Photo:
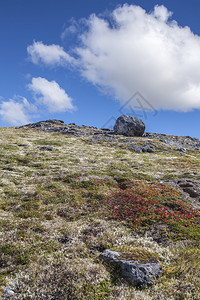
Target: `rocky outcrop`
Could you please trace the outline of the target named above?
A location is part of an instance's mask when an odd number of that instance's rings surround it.
[[[42,121],[15,128],[33,129],[53,133],[60,133],[66,135],[71,135],[87,139],[88,143],[106,143],[118,145],[121,148],[126,149],[132,151],[136,153],[152,153],[158,151],[174,150],[181,152],[184,156],[184,151],[186,154],[189,150],[196,151],[200,151],[200,142],[198,139],[187,136],[175,136],[163,134],[155,133],[144,133],[142,137],[138,138],[134,136],[132,137],[127,137],[123,135],[118,134],[113,130],[107,129],[105,128],[101,129],[93,126],[77,125],[75,123],[65,124],[62,120],[50,120]],[[28,145],[26,145],[19,145],[24,147]]]
[[[176,178],[174,179],[164,180],[165,184],[168,184],[178,191],[182,199],[183,199],[191,204],[195,210],[200,210],[200,183],[199,176],[197,176],[195,177],[197,178],[187,178],[186,175],[185,174],[185,178],[177,179]],[[193,175],[194,177],[196,176],[195,175]]]
[[[114,127],[114,132],[117,134],[128,136],[142,136],[144,133],[145,129],[145,125],[141,119],[131,117],[131,116],[126,115],[122,115],[117,119],[115,124]]]
[[[162,267],[160,263],[159,262],[153,263],[152,262],[146,263],[139,263],[138,261],[128,260],[121,258],[121,254],[117,252],[108,250],[105,250],[101,255],[101,257],[105,262],[109,262],[115,266],[120,268],[122,277],[129,282],[134,284],[138,286],[148,286],[153,284],[157,278],[161,277],[162,275]]]
[[[56,125],[60,126],[64,126],[66,124],[63,121],[54,119],[48,119],[50,120],[35,122],[37,123],[31,123],[24,126],[20,126],[22,127],[37,128],[43,129],[48,128],[54,127]]]
[[[37,129],[43,131],[55,133],[60,133],[68,135],[81,136],[86,136],[95,135],[93,136],[102,135],[109,136],[114,135],[114,131],[107,129],[100,129],[96,127],[90,126],[81,125],[77,125],[74,123],[66,124],[62,121],[58,120],[45,120],[47,121],[42,121],[34,123],[31,123],[23,126],[17,127],[15,128],[35,129]]]
[[[196,198],[200,200],[200,185],[199,181],[195,180],[187,179],[181,179],[183,180],[178,180],[177,184],[178,184],[180,188],[192,198]]]

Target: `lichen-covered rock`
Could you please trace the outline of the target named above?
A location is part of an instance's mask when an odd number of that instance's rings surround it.
[[[115,133],[118,134],[128,136],[142,136],[145,130],[145,125],[141,119],[130,117],[132,116],[125,115],[121,115],[116,121],[114,128]]]
[[[108,250],[106,250],[101,254],[101,258],[106,262],[112,263],[114,265],[120,267],[122,277],[131,283],[132,283],[138,286],[148,286],[153,284],[157,278],[161,277],[162,275],[162,267],[160,263],[159,262],[155,263],[139,263],[138,261],[134,261],[132,260],[128,261],[123,259],[120,259],[120,253]]]

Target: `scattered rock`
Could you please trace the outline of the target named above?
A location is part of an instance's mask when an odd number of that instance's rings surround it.
[[[65,123],[63,121],[54,119],[48,119],[50,120],[35,122],[37,123],[31,123],[24,126],[19,126],[22,127],[37,128],[43,128],[47,127],[45,128],[51,127],[55,125],[58,125],[63,126]]]
[[[142,152],[144,152],[153,153],[154,151],[153,146],[146,145],[142,147]]]
[[[110,132],[111,130],[107,128],[102,128],[101,130],[105,131]]]
[[[15,294],[13,290],[8,287],[5,287],[4,289],[3,287],[4,293],[2,297],[3,300],[8,298],[9,296],[13,296]]]
[[[134,284],[138,286],[148,286],[153,284],[157,278],[161,277],[162,275],[162,267],[160,263],[159,262],[155,263],[140,263],[137,261],[120,259],[121,254],[120,253],[108,250],[106,250],[101,254],[101,258],[106,262],[112,263],[115,267],[116,266],[120,267],[122,277],[129,282]]]
[[[132,116],[122,115],[117,119],[115,124],[114,127],[114,132],[117,134],[128,136],[142,136],[145,130],[145,125],[141,119],[130,117]]]
[[[2,296],[2,300],[11,299],[9,298],[15,295],[14,288],[15,290],[15,283],[14,281],[10,281],[8,286],[4,287],[3,288],[4,292]]]
[[[181,152],[186,152],[186,148],[181,148],[183,147],[176,149]]]
[[[56,149],[56,148],[49,146],[45,146],[41,147],[42,150],[53,151],[57,150]]]
[[[149,147],[147,150],[148,153],[154,153],[154,150],[153,149]]]
[[[63,244],[69,244],[67,243],[71,242],[72,239],[68,236],[66,235],[64,235],[60,237],[59,236],[58,241]]]
[[[139,146],[132,144],[127,147],[128,150],[132,150],[136,152],[137,153],[141,153],[142,151],[142,150]]]
[[[42,121],[15,128],[35,129],[41,131],[49,132],[54,133],[60,133],[66,135],[71,135],[79,137],[87,137],[89,142],[91,139],[93,143],[101,143],[101,141],[106,141],[104,142],[123,144],[121,148],[133,150],[137,153],[146,152],[152,153],[156,150],[162,151],[165,150],[170,150],[168,149],[179,151],[184,153],[189,150],[200,151],[200,142],[198,139],[187,136],[175,136],[163,134],[155,133],[144,133],[145,126],[143,122],[139,119],[128,116],[120,116],[117,120],[113,130],[105,128],[101,129],[91,126],[87,126],[83,125],[79,126],[74,123],[66,124],[60,120],[50,120]],[[139,146],[135,143],[137,139],[131,137],[127,138],[120,136],[120,134],[127,136],[141,136],[148,141],[143,146]],[[150,144],[152,139],[154,142],[154,146]],[[156,145],[155,141],[158,141],[157,146]]]

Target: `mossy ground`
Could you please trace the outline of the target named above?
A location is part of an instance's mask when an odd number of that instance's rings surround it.
[[[147,190],[146,201],[150,199],[148,186],[156,185],[159,180],[178,178],[200,178],[200,154],[196,152],[182,153],[171,151],[158,151],[154,153],[135,153],[104,141],[97,144],[88,142],[86,137],[76,137],[68,135],[54,134],[23,129],[7,128],[0,128],[0,166],[1,170],[0,187],[0,286],[6,286],[10,279],[15,279],[17,283],[15,299],[153,299],[200,299],[199,227],[197,221],[189,228],[180,221],[166,223],[161,221],[146,223],[137,223],[134,227],[132,220],[124,218],[120,219],[113,216],[107,201],[112,193],[117,193],[121,190],[126,191],[128,183],[135,182]],[[164,270],[163,277],[158,280],[155,285],[147,289],[138,289],[129,285],[105,266],[98,257],[104,249],[111,249],[120,251],[131,257],[143,261],[155,259],[162,263]],[[185,203],[179,196],[165,192],[160,199],[171,208],[176,197]],[[42,146],[54,146],[56,151],[46,151],[41,149]],[[137,138],[137,143],[143,143],[145,138]],[[134,192],[139,195],[139,189]]]

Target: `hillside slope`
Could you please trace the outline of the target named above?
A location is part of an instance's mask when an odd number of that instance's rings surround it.
[[[70,125],[49,121],[18,128],[0,128],[0,165],[1,169],[0,188],[1,195],[0,204],[0,283],[3,299],[164,299],[200,299],[200,264],[199,260],[200,220],[200,141],[194,138],[169,136],[158,134],[147,134],[143,137],[131,137],[117,136],[112,131],[83,126]],[[152,286],[138,287],[125,281],[117,270],[101,260],[100,254],[106,249],[120,252],[133,260],[142,261],[156,260],[160,262],[163,268],[163,274]],[[10,292],[10,296],[6,296],[6,292]]]

